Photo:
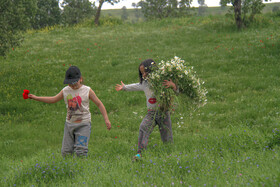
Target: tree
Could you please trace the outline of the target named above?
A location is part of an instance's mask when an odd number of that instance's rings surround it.
[[[138,8],[138,4],[134,3],[132,3],[132,7],[134,7],[135,11],[135,15],[136,21],[138,21],[140,17],[139,9]]]
[[[99,0],[99,4],[95,15],[95,21],[94,19],[95,25],[99,25],[99,17],[100,19],[102,5],[106,2],[112,4],[110,5],[114,5],[116,3],[120,2],[120,0]]]
[[[181,0],[180,2],[179,0],[180,14],[182,16],[190,15],[190,13],[192,0]]]
[[[36,29],[48,26],[53,26],[51,25],[59,24],[61,19],[61,11],[59,7],[59,0],[36,0],[38,1],[37,6],[38,6],[38,10],[36,16],[35,23],[32,27]]]
[[[167,17],[166,10],[167,4],[166,0],[145,0],[147,1],[142,1],[141,5],[140,3],[141,9],[144,15],[147,19],[156,18],[160,18]]]
[[[76,24],[80,22],[86,18],[89,18],[93,16],[95,12],[95,5],[88,0],[64,0],[62,4],[63,9],[62,18],[65,24]]]
[[[123,6],[122,8],[122,12],[121,19],[123,20],[127,20],[128,19],[128,15],[126,6]]]
[[[240,29],[245,26],[248,26],[252,21],[253,23],[256,14],[260,14],[265,5],[262,2],[262,0],[221,0],[220,2],[221,6],[225,6],[228,4],[232,4],[233,8],[232,7],[231,12],[233,9],[234,13],[234,16],[236,24],[238,29]],[[266,2],[269,0],[265,0]]]
[[[0,26],[1,24],[0,31],[0,55],[3,57],[10,48],[18,46],[23,38],[22,34],[21,36],[21,31],[25,31],[27,29],[31,28],[31,26],[35,19],[35,15],[37,10],[37,1],[35,0],[19,0],[15,1],[9,0],[0,0]]]
[[[205,13],[206,11],[207,5],[205,4],[205,0],[198,0],[199,7],[198,8],[198,14],[201,15]]]
[[[184,16],[187,11],[189,10],[192,0],[182,0],[178,2],[177,0],[147,0],[143,1],[138,2],[138,6],[140,6],[144,15],[147,19],[159,18],[160,19],[167,17],[177,17]]]
[[[272,10],[272,12],[275,12],[273,13],[279,12],[279,6],[274,6]]]

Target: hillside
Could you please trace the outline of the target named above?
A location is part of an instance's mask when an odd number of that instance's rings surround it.
[[[6,58],[0,58],[1,93],[0,116],[0,186],[138,186],[142,185],[153,186],[231,186],[280,186],[279,135],[280,79],[279,73],[280,43],[280,18],[270,15],[257,18],[259,24],[238,32],[231,20],[223,16],[195,17],[172,19],[97,27],[87,27],[80,25],[74,27],[45,29],[41,31],[26,33],[22,46],[10,50]],[[153,58],[157,63],[163,60],[169,60],[175,56],[180,57],[194,66],[198,76],[203,80],[208,91],[208,104],[194,111],[187,103],[188,98],[181,93],[177,107],[171,116],[174,144],[162,144],[157,126],[150,137],[148,148],[143,154],[142,162],[131,163],[131,158],[136,154],[139,126],[147,111],[144,92],[116,92],[114,87],[122,81],[126,84],[138,82],[138,66],[143,59]],[[55,104],[40,103],[32,100],[23,100],[22,95],[24,89],[29,89],[31,93],[40,96],[54,96],[64,87],[63,83],[65,72],[71,64],[80,67],[85,84],[91,87],[107,109],[112,125],[111,131],[106,130],[103,118],[96,106],[91,101],[92,125],[88,158],[62,158],[60,152],[66,114],[65,102],[61,101]]]

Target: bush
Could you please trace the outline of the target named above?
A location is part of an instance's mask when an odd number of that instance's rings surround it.
[[[279,6],[274,6],[272,10],[272,12],[276,13],[279,12]]]
[[[110,26],[119,25],[123,24],[123,21],[121,19],[113,17],[107,16],[106,17],[102,17],[100,20],[100,26]]]

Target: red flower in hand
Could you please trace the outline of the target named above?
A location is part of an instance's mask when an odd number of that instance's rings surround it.
[[[24,90],[23,95],[23,99],[28,99],[29,97],[28,98],[29,90]]]

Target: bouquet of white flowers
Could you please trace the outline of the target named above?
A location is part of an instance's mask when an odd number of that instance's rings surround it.
[[[196,72],[194,71],[193,66],[191,66],[186,62],[180,58],[175,56],[174,58],[169,61],[162,61],[158,64],[152,67],[152,70],[148,78],[151,85],[151,89],[153,90],[161,109],[164,110],[169,110],[173,106],[173,102],[176,97],[176,93],[171,89],[167,89],[162,83],[166,80],[172,80],[176,85],[179,89],[180,93],[186,94],[190,99],[191,102],[196,104],[198,107],[203,106],[208,102],[206,97],[207,91],[203,86],[204,82],[203,82],[196,76]]]

